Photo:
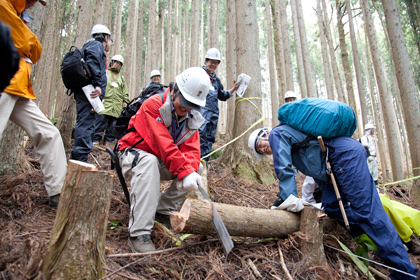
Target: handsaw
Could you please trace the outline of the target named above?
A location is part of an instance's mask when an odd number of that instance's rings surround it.
[[[206,199],[210,201],[213,213],[213,223],[215,227],[219,237],[222,243],[226,258],[234,246],[233,242],[217,210],[206,191],[200,186],[198,188],[204,199]]]

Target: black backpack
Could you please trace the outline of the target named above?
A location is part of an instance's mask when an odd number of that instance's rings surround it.
[[[150,97],[158,93],[163,103],[164,99],[164,93],[168,86],[161,84],[153,84],[148,86],[143,89],[139,96],[130,101],[128,105],[124,107],[119,117],[116,118],[113,123],[113,133],[114,137],[118,140],[128,133],[135,130],[134,127],[128,129],[129,122],[132,116],[134,116],[140,108],[143,103]]]
[[[69,51],[64,57],[61,66],[61,74],[63,82],[67,89],[67,95],[71,95],[72,92],[85,86],[91,83],[89,78],[92,76],[88,66],[84,60],[84,50],[83,48],[80,50],[74,46],[72,46]]]

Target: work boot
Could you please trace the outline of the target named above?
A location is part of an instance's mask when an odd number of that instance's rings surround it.
[[[159,222],[159,223],[164,225],[168,228],[171,228],[170,219],[170,215],[162,214],[161,214],[157,212],[156,211],[155,217],[155,221]]]
[[[404,243],[408,249],[408,253],[410,253],[414,255],[420,255],[420,246],[416,244],[411,240],[408,242]]]
[[[273,205],[269,208],[272,209],[273,209],[277,207],[285,201],[280,197],[278,197],[273,203]]]
[[[50,209],[57,209],[58,204],[60,196],[60,194],[56,194],[58,195],[50,196],[49,199],[48,205]]]
[[[136,237],[132,237],[130,236],[128,240],[128,246],[132,249],[133,253],[144,253],[157,251],[151,239],[151,235],[149,234],[145,234]]]

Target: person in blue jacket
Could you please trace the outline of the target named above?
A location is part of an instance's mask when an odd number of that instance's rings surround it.
[[[105,25],[97,24],[91,29],[91,39],[86,42],[83,47],[85,60],[92,75],[91,82],[94,88],[90,96],[94,98],[99,96],[102,101],[104,98],[107,84],[106,67],[106,52],[108,52],[112,43],[112,37],[109,30]],[[77,111],[76,125],[74,131],[74,146],[70,158],[76,160],[87,162],[89,153],[91,152],[93,144],[92,140],[96,119],[98,115],[94,111],[89,101],[85,95],[82,89],[74,91],[74,97],[76,101],[76,113]]]
[[[325,139],[330,164],[338,186],[350,226],[350,234],[354,237],[366,233],[377,246],[377,252],[387,265],[405,272],[411,275],[392,270],[390,279],[416,279],[417,268],[411,262],[394,226],[383,208],[375,185],[366,163],[366,149],[356,140],[347,136]],[[280,125],[271,130],[267,128],[257,130],[250,134],[248,146],[258,158],[272,154],[275,171],[279,181],[279,200],[284,201],[292,194],[297,197],[297,188],[292,164],[305,175],[313,177],[320,187],[322,192],[322,204],[327,215],[344,225],[343,219],[333,186],[326,173],[326,159],[316,138],[298,149],[296,145],[306,139],[307,135],[287,125]]]
[[[234,92],[238,89],[240,83],[235,83],[234,87],[229,91],[225,91],[219,78],[217,77],[215,72],[221,61],[221,56],[219,50],[215,48],[212,48],[207,51],[205,58],[205,63],[202,67],[207,73],[209,75],[211,82],[211,86],[206,101],[206,106],[201,108],[201,114],[206,120],[199,130],[200,135],[201,157],[208,155],[212,150],[212,146],[215,140],[218,120],[219,116],[218,100],[225,101],[232,97]],[[206,162],[210,159],[206,156],[205,160]]]

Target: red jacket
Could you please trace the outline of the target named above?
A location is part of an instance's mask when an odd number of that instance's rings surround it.
[[[172,129],[172,105],[170,99],[169,88],[165,91],[164,98],[164,103],[159,95],[153,96],[146,100],[136,114],[131,118],[128,128],[134,127],[135,131],[128,133],[118,141],[120,151],[130,147],[143,138],[145,140],[135,146],[135,147],[158,157],[163,161],[165,166],[172,174],[180,179],[193,172],[197,172],[200,164],[200,141],[198,129],[204,121],[204,119],[199,112],[195,111],[190,112],[181,133],[177,144],[175,144],[170,132]]]

